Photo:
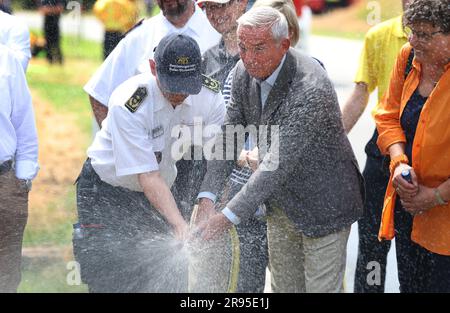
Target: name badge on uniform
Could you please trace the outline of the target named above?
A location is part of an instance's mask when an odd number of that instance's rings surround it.
[[[158,126],[153,129],[152,130],[152,138],[154,139],[159,137],[164,134],[164,129],[162,125]]]

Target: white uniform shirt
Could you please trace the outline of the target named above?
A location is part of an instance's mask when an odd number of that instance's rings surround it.
[[[188,128],[192,137],[182,135],[180,140],[185,140],[190,143],[194,142],[194,135],[198,136],[199,132],[194,133],[194,126],[201,123],[202,127],[196,126],[195,129],[202,131],[201,137],[196,137],[196,143],[201,145],[209,140],[213,140],[213,136],[219,131],[224,119],[225,107],[221,93],[216,93],[204,87],[198,95],[192,95],[174,109],[170,103],[164,98],[153,75],[148,72],[133,77],[122,84],[113,92],[109,105],[109,111],[100,131],[96,135],[93,143],[89,148],[87,153],[91,160],[92,166],[101,179],[110,185],[123,187],[136,191],[143,191],[138,181],[137,174],[159,170],[170,188],[176,177],[176,171],[175,162],[188,150],[178,149],[181,145],[178,139],[179,130],[183,128],[183,135]],[[147,95],[134,114],[124,105],[141,85],[147,89]],[[160,152],[163,160],[158,164],[155,152]],[[180,155],[175,155],[171,150],[180,151]]]
[[[210,24],[207,18],[200,8],[195,3],[195,12],[183,28],[177,28],[167,20],[161,12],[157,15],[143,22],[144,23],[132,31],[123,39],[119,43],[113,51],[103,63],[84,87],[85,91],[94,98],[104,105],[109,104],[109,98],[114,90],[119,85],[129,78],[133,76],[141,73],[150,71],[149,59],[153,59],[153,51],[163,37],[171,33],[177,32],[192,37],[198,44],[202,54],[209,48],[218,43],[220,39],[220,35]]]
[[[21,179],[33,179],[36,175],[39,168],[37,163],[38,155],[38,145],[34,114],[32,104],[31,98],[24,73],[21,65],[10,49],[0,44],[0,135],[0,163],[10,160],[15,160],[15,172],[17,177]]]
[[[0,10],[0,43],[6,46],[12,50],[14,54],[19,60],[23,68],[23,71],[26,72],[27,66],[29,61],[31,57],[30,46],[30,36],[29,31],[27,26],[23,23],[16,17],[6,13]]]

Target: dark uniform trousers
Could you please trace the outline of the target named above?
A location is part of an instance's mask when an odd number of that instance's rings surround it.
[[[0,174],[0,267],[0,293],[12,292],[16,292],[21,279],[21,266],[22,244],[23,236],[28,216],[28,189],[16,177],[13,170],[11,168]]]
[[[266,274],[266,269],[269,260],[267,238],[267,224],[264,218],[253,217],[246,221],[236,226],[236,230],[239,237],[240,255],[240,261],[237,291],[239,293],[263,293],[264,291]]]
[[[268,262],[267,233],[266,220],[253,217],[235,227],[239,237],[240,261],[237,292],[245,292],[258,293],[263,292],[265,284],[266,269]],[[207,162],[204,158],[201,160],[194,160],[194,150],[191,151],[191,160],[180,159],[176,164],[178,173],[176,179],[172,188],[172,192],[179,208],[186,221],[190,221],[190,216],[202,183],[207,170]],[[228,179],[225,194],[220,195],[222,207],[241,189],[242,185],[236,184]]]
[[[44,20],[44,32],[46,41],[46,45],[47,59],[50,63],[58,62],[59,64],[63,64],[63,58],[61,49],[60,36],[60,28],[59,24],[60,16],[59,14],[55,15],[48,14],[50,15],[45,15]]]
[[[401,293],[446,293],[450,292],[450,256],[440,255],[429,251],[415,243],[411,240],[411,236],[413,221],[413,216],[406,211],[402,206],[399,199],[397,199],[395,209],[395,239],[398,270],[399,288]]]
[[[247,220],[242,222],[235,227],[239,238],[240,259],[237,289],[236,292],[241,293],[263,293],[265,285],[266,269],[269,259],[268,253],[267,230],[267,223],[264,215],[261,217],[253,216]],[[220,209],[226,206],[227,202],[231,200],[240,190],[244,186],[233,179],[233,173],[228,180],[224,189],[221,195],[221,202],[219,206]]]
[[[358,222],[359,243],[358,248],[357,264],[355,273],[354,292],[359,293],[373,292],[384,293],[387,257],[390,247],[390,241],[378,242],[378,235],[385,193],[389,179],[389,171],[384,159],[377,147],[376,142],[378,135],[376,129],[365,149],[367,156],[366,164],[363,172],[366,194],[364,215]],[[380,267],[380,284],[374,284],[367,278],[374,269],[371,262],[377,262]]]
[[[83,226],[82,231],[83,237],[79,238],[74,233],[73,244],[75,260],[80,263],[81,277],[83,282],[89,285],[89,292],[176,292],[185,291],[187,287],[187,260],[180,258],[175,261],[172,257],[176,252],[170,244],[170,240],[174,236],[169,235],[171,229],[161,215],[152,207],[143,193],[113,186],[102,181],[93,168],[89,159],[85,163],[77,182],[77,205],[79,221]]]

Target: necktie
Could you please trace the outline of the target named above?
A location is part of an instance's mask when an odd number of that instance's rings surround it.
[[[257,91],[256,91],[260,106],[262,109],[263,104],[261,96],[261,83],[258,79],[256,82],[256,87]]]

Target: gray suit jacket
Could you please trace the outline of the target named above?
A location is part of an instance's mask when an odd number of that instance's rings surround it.
[[[272,207],[280,207],[301,232],[310,237],[320,237],[336,232],[350,225],[362,215],[364,191],[363,182],[355,157],[342,125],[340,109],[335,91],[325,71],[315,59],[290,49],[286,55],[286,60],[262,110],[255,80],[247,73],[241,60],[238,64],[234,73],[232,89],[232,99],[227,111],[222,133],[216,138],[215,149],[226,151],[225,145],[227,141],[226,128],[230,125],[279,126],[279,142],[268,140],[269,149],[265,156],[259,139],[261,164],[244,187],[226,206],[241,219],[249,218],[261,203],[266,203],[269,215]],[[228,136],[228,141],[234,141],[234,160],[212,160],[208,162],[208,169],[200,190],[219,194],[228,176],[231,172],[242,146],[242,141],[237,143]],[[273,170],[264,169],[277,168]]]

